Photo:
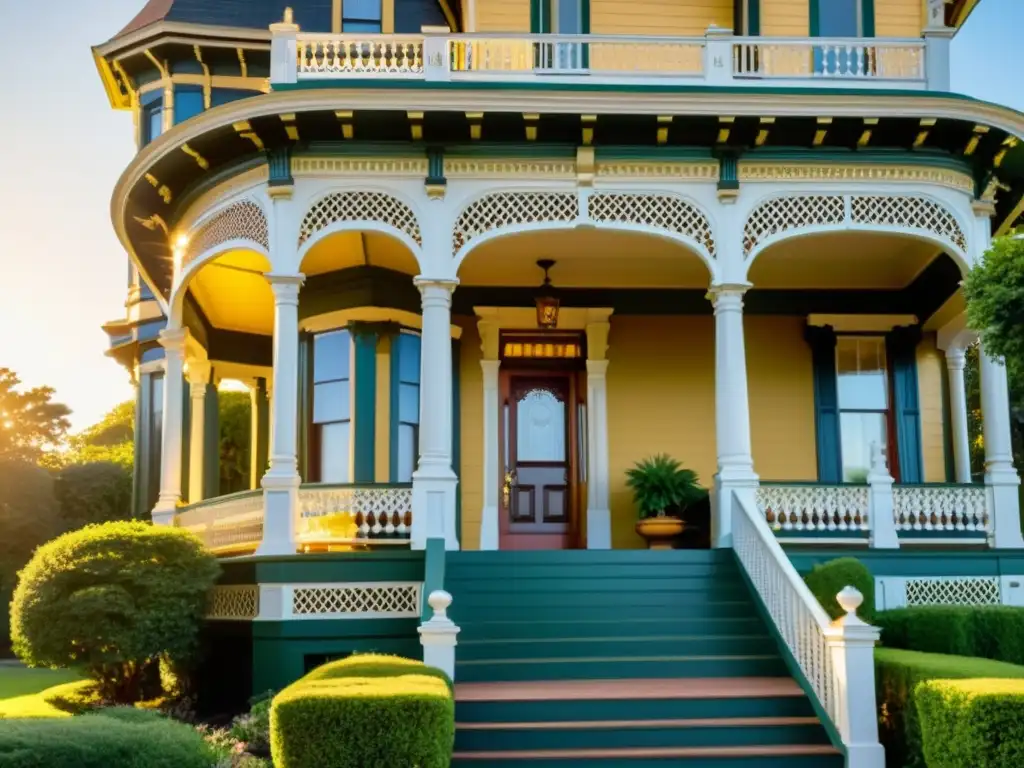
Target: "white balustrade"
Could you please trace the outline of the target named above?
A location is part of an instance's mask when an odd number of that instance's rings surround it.
[[[879,632],[860,621],[854,613],[863,597],[849,586],[837,596],[847,615],[833,623],[806,585],[779,544],[764,517],[739,493],[734,493],[732,507],[732,531],[734,551],[775,627],[810,687],[814,697],[840,735],[847,752],[847,765],[851,768],[882,768],[885,756],[878,742],[872,659],[872,650]]]
[[[391,77],[422,78],[424,73],[423,60],[423,35],[310,35],[299,34],[297,38],[298,74],[300,79],[332,78],[369,75]]]
[[[868,485],[774,484],[761,484],[757,490],[755,497],[758,511],[774,530],[809,532],[829,532],[844,531],[859,535],[869,530],[869,490]]]
[[[323,544],[362,540],[375,540],[379,543],[391,542],[408,543],[412,521],[412,490],[410,486],[378,486],[310,485],[301,487],[299,491],[300,518],[297,537],[300,544]]]
[[[816,38],[754,38],[732,38],[732,64],[734,77],[741,78],[780,79],[803,79],[807,78],[838,79],[848,78],[878,80],[925,81],[926,44],[924,40],[840,39]]]
[[[264,522],[264,500],[262,491],[247,491],[221,497],[182,508],[175,514],[174,526],[194,532],[210,550],[217,552],[242,552],[255,549],[262,541]]]
[[[893,487],[894,518],[897,531],[927,531],[984,532],[989,530],[988,495],[984,486],[976,485],[898,485]]]

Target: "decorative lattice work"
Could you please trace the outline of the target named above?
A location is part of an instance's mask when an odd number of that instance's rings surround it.
[[[300,489],[299,497],[300,513],[299,539],[303,542],[331,539],[362,538],[408,538],[412,519],[412,487],[385,487],[363,488],[341,487],[310,487]]]
[[[206,618],[213,620],[251,620],[257,617],[259,610],[259,588],[255,585],[241,585],[239,586],[215,586],[211,591],[208,603]]]
[[[589,201],[589,217],[596,222],[644,225],[689,237],[704,246],[711,256],[715,257],[715,244],[710,223],[703,212],[686,201],[673,196],[626,193],[601,193],[591,197]]]
[[[456,222],[453,234],[453,252],[457,253],[467,243],[488,232],[506,227],[531,223],[572,222],[579,217],[579,204],[576,194],[543,192],[527,193],[496,193],[477,200],[465,208]]]
[[[758,245],[773,236],[790,230],[823,225],[841,225],[844,221],[844,198],[839,195],[803,195],[774,198],[760,205],[749,216],[744,228],[744,252],[749,255]]]
[[[234,240],[248,240],[261,245],[264,249],[269,250],[269,239],[267,219],[261,207],[250,199],[232,204],[201,225],[198,230],[190,239],[185,253],[182,258],[182,267],[186,266],[208,250],[224,243]]]
[[[756,504],[773,530],[819,532],[845,531],[862,535],[868,530],[868,487],[864,485],[778,485],[762,484],[756,491]]]
[[[292,615],[343,618],[364,618],[368,615],[385,615],[390,618],[419,616],[420,606],[420,583],[389,584],[341,584],[298,587],[294,589]]]
[[[308,210],[301,224],[299,238],[300,246],[318,232],[323,230],[335,223],[349,221],[378,222],[389,225],[407,235],[418,244],[422,244],[422,237],[419,223],[412,209],[402,201],[388,194],[375,192],[337,192],[323,197]]]
[[[924,198],[907,196],[857,196],[851,198],[852,223],[926,231],[954,244],[962,250],[967,250],[966,238],[956,219],[947,209],[935,202]]]
[[[1000,581],[995,577],[965,577],[963,578],[950,578],[908,579],[906,583],[907,606],[942,605],[954,605],[977,606],[1001,604]]]

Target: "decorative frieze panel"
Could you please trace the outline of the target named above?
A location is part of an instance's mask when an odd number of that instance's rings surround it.
[[[740,161],[738,177],[740,182],[804,181],[846,182],[927,183],[945,187],[973,195],[975,182],[968,174],[951,169],[928,167],[869,164],[832,164],[748,162]]]
[[[461,248],[473,240],[489,232],[512,226],[561,222],[568,223],[576,221],[579,216],[579,203],[577,195],[573,193],[543,192],[524,193],[498,193],[485,196],[473,202],[463,210],[455,224],[453,235],[453,253],[457,253]]]
[[[350,583],[297,586],[293,589],[292,615],[298,618],[405,618],[418,617],[420,613],[420,595],[421,585],[417,583]]]
[[[771,199],[757,207],[748,217],[744,230],[744,252],[749,255],[760,243],[776,235],[787,231],[825,225],[841,225],[844,221],[844,201],[842,195],[798,195]]]
[[[576,164],[574,160],[545,159],[499,159],[446,157],[444,163],[445,174],[449,179],[460,178],[534,179],[554,179],[567,180],[576,178]]]
[[[715,257],[715,244],[710,223],[707,217],[700,209],[680,198],[669,195],[634,193],[596,193],[589,200],[588,210],[590,219],[597,222],[641,225],[685,236],[704,246],[711,257]]]
[[[773,529],[785,531],[829,532],[848,532],[859,535],[866,533],[868,529],[868,485],[777,485],[761,484],[756,493],[756,502],[759,510]]]
[[[893,495],[895,524],[898,531],[916,531],[983,532],[988,528],[987,491],[984,486],[966,485],[901,485],[893,487]]]
[[[628,178],[661,179],[676,181],[689,181],[714,183],[720,179],[720,163],[693,162],[610,161],[597,163],[597,176],[601,178],[623,177]]]
[[[355,192],[336,192],[319,199],[307,212],[301,223],[298,242],[300,246],[317,233],[339,222],[377,222],[389,225],[407,235],[418,244],[422,244],[421,228],[415,214],[409,206],[392,195],[378,192],[359,191]]]
[[[997,577],[975,577],[953,578],[928,578],[906,579],[906,606],[949,605],[976,606],[1000,605],[1002,601],[999,581]]]
[[[239,585],[237,586],[215,586],[210,592],[206,616],[210,620],[240,620],[249,621],[255,619],[259,613],[259,587],[255,585]]]
[[[182,269],[200,256],[216,246],[235,240],[247,240],[262,246],[264,250],[269,250],[269,232],[267,219],[260,205],[250,200],[243,200],[230,205],[200,225],[195,234],[190,237],[181,261]]]
[[[369,175],[416,178],[422,180],[428,173],[428,163],[425,157],[416,158],[412,157],[302,157],[292,158],[292,175],[313,176],[344,176],[349,175],[363,177]]]
[[[933,201],[917,197],[905,196],[853,196],[851,202],[851,217],[853,223],[924,231],[929,232],[955,244],[964,252],[967,248],[966,237],[954,216],[947,210]]]

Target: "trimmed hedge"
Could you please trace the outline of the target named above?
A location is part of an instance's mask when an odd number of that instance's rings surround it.
[[[880,712],[880,739],[886,751],[886,764],[892,768],[930,768],[931,764],[925,762],[922,746],[921,728],[917,710],[916,697],[920,684],[935,680],[963,680],[975,678],[991,678],[1024,679],[1024,667],[986,659],[923,653],[896,649],[878,648],[875,653],[876,694]]]
[[[1024,765],[1024,680],[974,679],[958,681],[933,681],[920,685],[915,693],[920,720],[925,760],[928,768],[999,768]]]
[[[454,701],[451,681],[443,672],[402,657],[369,654],[357,655],[320,666],[273,698],[270,715],[270,742],[275,768],[388,768],[403,766],[422,768],[448,768],[454,744]]]
[[[875,622],[882,630],[882,642],[884,646],[925,652],[969,656],[1003,661],[1015,664],[1024,664],[1024,608],[1000,606],[930,606],[895,609],[879,613]]]
[[[864,600],[857,613],[864,622],[872,623],[875,615],[875,596],[874,577],[866,566],[854,557],[838,558],[822,564],[815,565],[811,571],[804,576],[804,581],[822,606],[832,619],[838,619],[846,614],[836,600],[836,595],[847,586],[853,586],[862,593]]]
[[[209,768],[215,762],[215,756],[200,734],[190,727],[167,719],[153,713],[119,708],[115,710],[62,719],[13,719],[0,721],[0,764],[6,768],[55,768],[59,766],[83,768]]]

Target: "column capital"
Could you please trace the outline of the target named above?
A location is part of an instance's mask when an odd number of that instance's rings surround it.
[[[450,306],[451,296],[459,283],[458,279],[454,278],[428,278],[419,276],[414,278],[414,284],[420,292],[424,302],[431,301],[443,301]]]
[[[188,330],[184,328],[162,330],[159,334],[159,342],[164,349],[169,353],[174,353],[180,356],[183,354],[185,346],[189,336]]]
[[[588,378],[602,378],[606,376],[609,363],[608,359],[603,359],[599,360],[587,360],[586,363]]]
[[[200,360],[194,359],[188,361],[187,378],[189,382],[193,387],[204,386],[212,382],[212,364],[207,360]]]
[[[300,273],[294,274],[269,272],[264,275],[272,289],[275,299],[275,303],[284,304],[292,303],[297,305],[299,292],[306,276]]]
[[[965,368],[966,362],[966,349],[962,347],[950,347],[945,352],[946,362],[948,370],[953,371],[958,371],[962,372]]]
[[[712,285],[707,292],[707,297],[712,303],[716,311],[720,308],[742,308],[743,304],[743,297],[748,289],[753,286],[749,283],[723,283]]]

